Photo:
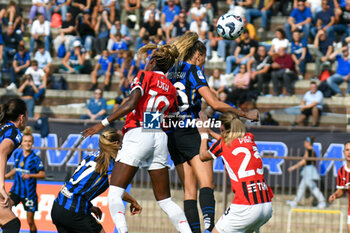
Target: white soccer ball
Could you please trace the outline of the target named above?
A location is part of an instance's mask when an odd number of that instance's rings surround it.
[[[244,28],[244,25],[242,17],[235,15],[231,13],[227,13],[219,17],[217,24],[217,33],[224,38],[230,40],[234,40],[239,37],[242,33]]]

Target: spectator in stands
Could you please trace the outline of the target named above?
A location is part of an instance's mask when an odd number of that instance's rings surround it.
[[[30,65],[30,57],[28,52],[26,51],[24,46],[23,45],[19,45],[18,47],[18,51],[15,55],[13,61],[12,66],[10,69],[10,78],[11,84],[6,88],[9,89],[14,89],[16,88],[16,84],[18,84],[18,77],[21,77],[25,72]]]
[[[93,13],[93,5],[96,5],[91,3],[93,3],[93,0],[74,0],[71,5],[70,10],[72,13],[74,18],[79,15],[78,14],[82,13],[86,13],[84,12],[91,14],[92,11]]]
[[[154,36],[163,34],[162,29],[160,23],[155,20],[155,17],[153,13],[151,13],[149,17],[149,21],[143,24],[142,28],[141,28],[139,33],[139,37],[136,38],[135,51],[136,51],[141,47],[142,43],[142,37],[143,39],[146,35],[147,36],[151,39],[153,39]]]
[[[212,92],[218,97],[219,97],[219,94],[224,91],[227,87],[227,83],[225,77],[222,75],[221,74],[219,69],[214,69],[213,74],[213,75],[209,77],[208,84],[209,87]]]
[[[110,36],[109,44],[113,42],[110,42],[111,41],[116,41],[115,37],[117,33],[119,33],[121,34],[122,38],[126,43],[129,47],[130,46],[133,44],[133,39],[128,27],[124,24],[123,23],[122,25],[120,20],[116,20],[114,24],[112,26],[110,30]]]
[[[39,14],[37,19],[33,22],[31,30],[30,47],[30,53],[33,54],[34,52],[34,48],[35,42],[40,43],[43,41],[45,46],[45,50],[49,52],[50,50],[50,22],[46,20],[43,14]]]
[[[273,118],[270,112],[265,112],[263,115],[261,122],[261,125],[277,126],[280,124],[274,119]]]
[[[60,35],[59,35],[54,39],[53,44],[54,42],[55,51],[58,52],[58,49],[62,43],[64,43],[66,52],[67,50],[68,52],[71,48],[73,41],[76,40],[76,35],[77,37],[76,30],[75,21],[71,12],[67,12],[66,15],[66,21],[63,22],[61,27],[59,31],[60,31]]]
[[[174,0],[168,0],[168,5],[164,6],[162,11],[161,22],[161,26],[163,30],[165,33],[167,40],[170,38],[170,26],[175,23],[178,19],[180,11],[180,7],[176,5],[175,4]]]
[[[212,62],[223,62],[223,59],[219,59],[219,58],[217,55],[213,56],[212,52],[214,49],[215,51],[218,46],[219,41],[223,40],[223,36],[222,38],[217,32],[217,23],[218,19],[217,18],[213,18],[211,26],[209,28],[208,35],[208,39],[206,43],[207,54],[207,58],[210,59],[211,59]]]
[[[350,63],[349,50],[347,45],[343,47],[342,47],[341,51],[336,51],[332,53],[329,57],[330,59],[334,59],[335,58],[338,64],[337,66],[336,73],[331,76],[327,79],[327,83],[330,87],[336,94],[336,96],[343,96],[343,94],[339,87],[340,84],[344,81],[348,83],[347,91],[346,92],[346,96],[350,96]]]
[[[316,14],[321,11],[322,11],[322,5],[320,0],[306,0],[305,2],[305,6],[310,8],[312,15],[312,21],[315,22],[316,22]],[[293,3],[293,8],[297,8],[298,6],[298,0],[294,0]],[[334,1],[338,1],[336,0],[331,0],[328,2]]]
[[[3,45],[3,69],[6,70],[8,69],[8,60],[13,58],[19,45],[24,45],[24,41],[22,40],[22,36],[18,35],[14,30],[14,29],[13,25],[8,25],[6,29],[6,33],[3,33],[2,35],[4,47]]]
[[[134,59],[133,58],[133,52],[131,51],[125,51],[124,53],[124,57],[123,62],[121,68],[121,72],[119,76],[121,80],[123,79],[127,79],[131,82],[136,74],[137,74],[136,63]]]
[[[161,13],[160,10],[157,9],[155,4],[154,3],[150,3],[150,4],[144,12],[143,21],[144,23],[148,22],[150,18],[150,14],[153,13],[156,21],[160,22],[161,17]]]
[[[114,60],[115,66],[115,72],[120,73],[121,71],[121,67],[124,60],[124,55],[125,51],[123,50],[119,50],[117,54],[117,56]]]
[[[197,16],[190,24],[190,29],[188,29],[192,32],[196,32],[199,36],[199,40],[203,42],[205,44],[207,40],[208,30],[209,32],[209,27],[208,23],[204,20],[201,20],[201,17]]]
[[[191,19],[194,20],[199,17],[200,21],[206,20],[206,12],[207,14],[206,8],[201,5],[201,0],[195,0],[192,7],[189,12],[191,16]]]
[[[186,16],[185,11],[181,11],[179,15],[179,20],[177,21],[173,24],[171,24],[169,30],[171,31],[171,35],[172,37],[176,37],[184,35],[185,33],[189,31],[189,25],[186,20]]]
[[[292,82],[296,80],[297,78],[294,61],[290,55],[286,53],[285,48],[281,47],[280,47],[277,54],[274,59],[273,63],[271,64],[271,68],[273,69],[271,73],[271,77],[273,82],[273,95],[276,96],[280,93],[281,93],[281,89],[282,83],[286,89],[285,95],[289,96],[293,94],[293,87]]]
[[[126,42],[122,40],[122,37],[120,33],[118,32],[115,37],[116,40],[113,42],[112,46],[109,50],[109,52],[113,58],[116,58],[119,50],[128,50],[128,48]]]
[[[281,28],[277,28],[275,32],[276,37],[272,39],[271,46],[269,52],[268,51],[269,56],[274,57],[277,53],[280,47],[287,49],[290,43],[288,39],[287,40],[285,31]]]
[[[292,35],[293,39],[291,43],[291,55],[295,65],[299,66],[299,75],[298,77],[300,80],[304,78],[306,68],[306,64],[310,59],[310,55],[308,51],[307,45],[307,41],[305,38],[301,38],[300,33],[299,31],[294,31]]]
[[[346,0],[345,3],[345,5],[346,6],[335,9],[335,13],[336,19],[337,24],[334,25],[334,31],[340,33],[345,34],[344,38],[345,37],[350,36],[350,0]]]
[[[38,48],[35,54],[34,58],[38,63],[39,68],[43,70],[48,77],[50,74],[52,63],[52,59],[50,53],[43,48],[45,47],[41,44],[39,44]]]
[[[36,100],[44,96],[47,84],[47,76],[44,71],[40,68],[38,66],[38,62],[35,60],[31,62],[31,65],[26,71],[24,76],[31,75],[32,78],[35,85],[38,89],[38,94],[37,92],[34,96],[34,100]]]
[[[328,0],[322,0],[322,11],[318,12],[316,15],[316,26],[312,28],[311,29],[311,33],[314,38],[320,29],[322,29],[327,32],[327,37],[331,37],[333,40],[335,39],[334,34],[334,28],[335,20],[334,11],[329,7]]]
[[[306,7],[305,4],[305,0],[298,0],[297,4],[297,8],[293,9],[293,10],[288,19],[288,21],[285,25],[285,27],[286,35],[289,41],[292,41],[292,32],[296,30],[302,30],[304,33],[304,38],[308,39],[309,37],[310,30],[311,26],[312,16],[310,8]]]
[[[81,47],[81,42],[77,40],[78,41],[74,41],[73,45],[73,49],[66,53],[65,57],[63,58],[62,63],[60,66],[60,72],[62,68],[63,73],[80,74],[84,70],[85,66],[85,55],[86,57],[85,49]]]
[[[66,14],[68,11],[72,2],[72,0],[52,0],[52,5],[50,11],[50,15],[54,13],[60,13],[60,14],[62,17],[62,21],[66,21]],[[51,16],[48,17],[51,19]]]
[[[109,30],[111,29],[112,25],[108,19],[108,13],[107,11],[103,11],[102,16],[98,16],[97,21],[97,22],[94,27],[96,37],[94,41],[94,48],[97,55],[95,58],[95,59],[99,59],[100,57],[100,55],[106,48],[109,37]]]
[[[333,51],[332,40],[331,38],[327,37],[325,31],[322,29],[317,32],[317,33],[314,40],[315,64],[316,62],[315,78],[316,78],[320,75],[321,71],[321,70],[324,66],[328,66],[331,64],[329,60],[329,57]]]
[[[253,18],[263,17],[262,18],[262,22],[259,29],[257,30],[260,32],[262,32],[267,29],[267,24],[269,19],[272,15],[272,7],[274,3],[274,0],[257,0],[259,1],[255,1],[255,3],[253,6],[253,8],[249,8],[246,10],[246,14],[247,22],[249,23],[253,23]]]
[[[317,83],[315,82],[311,82],[309,91],[306,92],[301,103],[301,110],[300,108],[301,113],[296,122],[293,123],[293,126],[298,125],[302,125],[306,119],[310,116],[312,116],[312,127],[314,127],[318,126],[319,120],[319,118],[321,114],[323,106],[322,107],[323,101],[323,93],[317,89]]]
[[[22,12],[21,8],[17,5],[15,1],[10,1],[7,7],[7,8],[2,9],[0,12],[0,22],[2,22],[5,24],[9,25],[13,25],[15,29],[18,27],[23,18],[22,17]]]
[[[240,72],[235,75],[233,85],[234,83],[234,88],[229,98],[234,105],[239,106],[244,103],[247,99],[248,90],[250,85],[250,75],[248,71],[247,73],[247,66],[244,64],[240,64],[239,67],[239,71]]]
[[[256,83],[258,84],[257,89],[260,95],[269,93],[269,83],[271,79],[270,74],[271,69],[272,59],[267,53],[265,46],[262,45],[258,47],[257,53],[248,61],[247,65],[247,69],[250,74],[251,80],[251,84]]]
[[[78,24],[77,30],[79,35],[80,41],[82,42],[84,49],[85,47],[86,53],[85,58],[89,60],[92,55],[92,47],[95,37],[94,25],[92,23],[90,19],[91,19],[89,12],[84,12],[83,18],[82,22]]]
[[[37,13],[39,13],[44,16],[45,19],[48,19],[47,10],[48,5],[49,7],[49,0],[32,0],[32,6],[30,10],[29,17],[29,25],[31,25],[32,24],[35,17]]]
[[[133,14],[136,15],[136,19],[135,30],[139,30],[141,17],[141,0],[125,0],[124,3],[124,9],[122,10],[121,19],[123,20],[127,19],[127,15]]]
[[[102,96],[103,94],[101,89],[95,89],[94,92],[94,97],[87,101],[87,109],[86,111],[87,115],[83,115],[79,118],[82,119],[98,120],[102,120],[104,119],[106,115],[106,111],[107,107],[106,101]]]
[[[109,22],[111,22],[113,23],[115,19],[115,8],[116,0],[96,0],[96,5],[93,10],[93,14],[92,19],[93,17],[93,21],[96,21],[98,14],[105,11],[109,13]],[[125,19],[126,18],[122,15],[121,19]],[[127,1],[128,0],[124,1],[127,2]]]
[[[104,90],[108,90],[110,89],[111,77],[113,74],[113,57],[109,55],[108,50],[103,50],[102,55],[95,66],[94,70],[91,74],[92,82],[92,86],[89,90],[95,90],[97,87],[97,78],[103,75],[105,76],[104,86]]]
[[[29,74],[27,75],[25,75],[25,80],[18,90],[21,94],[22,92],[22,96],[21,98],[23,99],[27,106],[28,113],[28,117],[34,117],[34,109],[35,103],[34,96],[39,93],[39,91],[37,87],[34,83],[32,76]]]
[[[258,45],[257,41],[253,40],[249,37],[248,29],[244,29],[243,33],[244,39],[240,42],[239,43],[235,51],[235,55],[231,56],[228,56],[226,60],[226,74],[230,74],[233,70],[233,69],[232,65],[236,64],[237,65],[242,64],[246,64],[249,60],[254,55]],[[237,66],[233,73],[237,74],[239,70],[239,67]]]

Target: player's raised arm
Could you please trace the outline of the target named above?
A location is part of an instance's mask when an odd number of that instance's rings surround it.
[[[105,127],[109,125],[109,123],[131,112],[136,106],[141,97],[142,97],[140,89],[134,89],[136,90],[132,91],[127,101],[122,105],[121,105],[119,109],[111,114],[111,115],[100,122],[89,128],[83,131],[82,133],[84,137],[88,137],[91,136],[100,131]]]

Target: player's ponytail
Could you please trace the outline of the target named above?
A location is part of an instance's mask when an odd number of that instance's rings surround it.
[[[18,98],[16,98],[9,100],[8,103],[7,103],[0,105],[0,123],[1,125],[9,121],[16,121],[20,115],[22,115],[26,114],[27,109],[26,105],[24,101]]]
[[[97,164],[95,170],[98,173],[102,175],[106,174],[111,161],[111,159],[115,159],[117,155],[118,150],[119,150],[122,138],[122,135],[117,130],[113,129],[109,128],[111,129],[104,130],[101,135],[99,139],[100,154],[97,158],[96,162]],[[117,145],[116,142],[120,142]]]
[[[230,144],[231,142],[237,138],[243,138],[246,132],[245,128],[243,124],[240,120],[238,116],[233,112],[228,111],[228,112],[223,113],[220,118],[221,123],[224,129],[223,129],[221,134],[226,144]]]
[[[151,60],[155,58],[156,65],[155,70],[158,70],[164,72],[162,73],[167,73],[169,70],[174,64],[179,55],[179,53],[175,45],[158,45],[151,43],[140,48],[138,51],[139,54],[145,53],[150,50],[154,50],[152,54]]]
[[[175,39],[175,40],[173,43],[173,45],[175,45],[179,52],[179,55],[178,60],[181,61],[186,61],[185,57],[187,58],[189,53],[191,53],[195,54],[193,52],[193,48],[195,44],[198,40],[199,38],[197,33],[193,32],[189,32],[185,34]]]

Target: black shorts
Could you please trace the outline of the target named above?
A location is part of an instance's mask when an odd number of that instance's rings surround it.
[[[53,222],[56,226],[58,233],[100,233],[102,229],[102,226],[91,214],[77,213],[68,210],[61,206],[55,201],[52,208],[51,213],[51,217]]]
[[[312,115],[312,108],[309,108],[304,110],[300,113],[307,116],[308,117]],[[319,108],[317,108],[319,113],[320,116],[322,111],[319,109]]]
[[[168,134],[168,149],[175,166],[191,160],[195,156],[199,154],[200,150],[201,138],[197,128],[179,128]]]
[[[34,199],[23,198],[18,195],[14,193],[10,193],[10,199],[14,202],[14,206],[16,206],[21,202],[23,204],[24,208],[25,211],[30,212],[34,212],[38,210],[38,204],[37,197],[32,198]]]

